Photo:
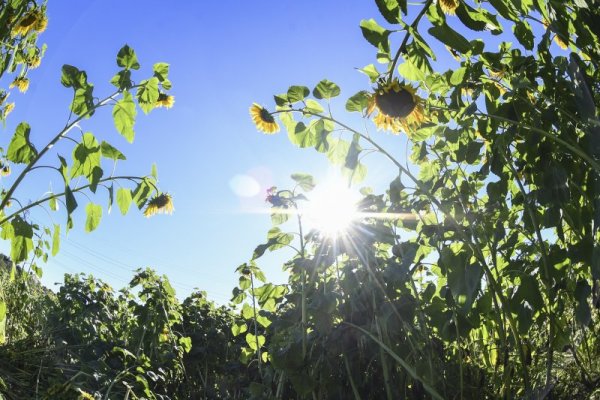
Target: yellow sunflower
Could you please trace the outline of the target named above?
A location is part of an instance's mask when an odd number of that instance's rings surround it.
[[[27,91],[29,87],[29,79],[24,77],[18,77],[13,80],[13,81],[9,86],[9,88],[17,87],[19,91],[23,93]]]
[[[270,112],[263,107],[256,103],[252,103],[254,104],[250,108],[250,114],[255,125],[258,130],[268,134],[273,134],[279,132],[279,126],[273,117]]]
[[[45,13],[41,12],[38,12],[38,18],[33,28],[35,30],[39,33],[40,33],[44,32],[47,27],[48,23],[48,20],[45,14]]]
[[[15,104],[13,101],[12,103],[8,103],[5,107],[2,114],[2,118],[5,119],[13,110],[15,106]]]
[[[395,134],[402,130],[406,132],[419,125],[425,120],[423,112],[423,100],[416,93],[415,89],[394,79],[391,83],[380,86],[370,98],[368,110],[368,116],[377,109],[377,115],[372,119],[378,129],[390,131]]]
[[[162,193],[152,198],[148,203],[144,212],[145,217],[150,217],[156,214],[161,213],[172,214],[174,209],[171,195],[166,193]]]
[[[34,9],[29,11],[20,19],[12,30],[12,36],[22,35],[24,36],[28,34],[31,30],[35,30],[39,32],[43,32],[46,28],[47,24],[47,19],[44,13],[39,10]]]
[[[438,3],[444,13],[450,15],[454,15],[457,8],[458,8],[460,0],[438,0]]]
[[[41,57],[40,59],[39,55],[33,55],[27,59],[27,63],[30,69],[33,69],[38,68],[41,62]]]
[[[156,107],[163,107],[167,108],[167,109],[172,107],[174,103],[174,96],[165,94],[166,93],[160,93],[158,99],[156,103]]]
[[[0,169],[0,175],[5,177],[10,175],[11,171],[11,170],[9,165],[2,165],[2,167]]]

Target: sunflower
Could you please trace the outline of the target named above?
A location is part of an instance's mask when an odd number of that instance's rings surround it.
[[[156,107],[163,107],[167,108],[167,109],[172,107],[174,103],[174,96],[165,94],[166,93],[159,93],[159,96],[157,101],[156,102]]]
[[[379,87],[371,97],[369,103],[368,116],[376,109],[378,112],[373,121],[378,129],[390,131],[395,134],[402,130],[409,131],[415,126],[420,125],[425,119],[423,112],[423,100],[415,94],[415,89],[408,85],[401,83],[396,78],[391,82]]]
[[[38,11],[38,18],[33,28],[35,30],[39,33],[41,33],[45,31],[47,27],[48,24],[48,20],[45,14],[40,11],[39,13]]]
[[[24,77],[18,77],[13,80],[13,81],[9,86],[9,88],[17,87],[19,91],[23,93],[27,91],[29,87],[29,79]]]
[[[256,103],[252,103],[254,104],[250,108],[250,114],[255,125],[258,130],[268,134],[273,134],[279,132],[279,126],[273,117],[270,112],[263,107]]]
[[[8,103],[4,108],[3,112],[2,113],[2,119],[5,119],[13,110],[15,106],[15,104],[13,101],[12,103]]]
[[[12,30],[12,36],[22,35],[24,36],[28,34],[31,30],[35,30],[39,32],[43,32],[47,26],[47,19],[45,15],[42,11],[34,9],[29,11],[20,19],[16,25]]]
[[[37,54],[32,56],[27,59],[27,63],[30,69],[33,69],[38,68],[41,62],[41,58]]]
[[[10,166],[5,164],[6,165],[2,165],[0,169],[0,176],[4,176],[5,177],[10,175],[11,171]]]
[[[150,217],[156,214],[160,213],[164,213],[171,214],[174,209],[171,195],[166,193],[162,193],[152,198],[148,203],[144,212],[145,217]]]
[[[454,15],[457,8],[458,8],[460,0],[438,0],[438,3],[444,13],[450,15]]]

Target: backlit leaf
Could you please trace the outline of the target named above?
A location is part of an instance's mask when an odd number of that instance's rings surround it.
[[[89,202],[86,206],[86,214],[85,231],[90,232],[96,229],[100,222],[102,215],[102,206]]]
[[[133,128],[137,112],[133,97],[129,91],[125,91],[122,98],[114,105],[112,112],[113,120],[116,128],[119,133],[126,138],[129,143],[133,142],[135,133]]]
[[[25,122],[21,122],[17,127],[15,132],[9,144],[6,156],[9,160],[15,163],[19,163],[28,164],[37,156],[37,152],[35,148],[29,140],[30,130],[29,124]]]

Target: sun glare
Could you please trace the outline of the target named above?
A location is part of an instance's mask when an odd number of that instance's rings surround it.
[[[318,185],[315,190],[307,195],[309,201],[303,206],[302,213],[310,228],[316,229],[328,236],[338,236],[346,232],[350,225],[358,216],[356,205],[360,197],[359,194],[351,190],[339,180],[332,180]]]

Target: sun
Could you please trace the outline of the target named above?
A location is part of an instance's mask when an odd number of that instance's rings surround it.
[[[332,237],[337,237],[342,235],[347,232],[351,225],[359,216],[357,209],[357,204],[360,198],[359,194],[347,187],[341,179],[332,178],[327,181],[319,185],[311,192],[307,196],[308,200],[302,208],[301,213],[310,229],[315,229],[327,236]]]

